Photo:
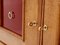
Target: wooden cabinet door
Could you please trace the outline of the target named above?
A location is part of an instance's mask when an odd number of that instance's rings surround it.
[[[45,5],[44,5],[44,2],[41,0],[43,3],[40,2],[40,4],[38,3],[38,0],[27,0],[25,1],[25,23],[26,25],[25,25],[25,42],[26,42],[26,45],[59,45],[59,1],[58,0],[44,0],[45,1]],[[43,30],[43,31],[41,30],[43,33],[40,32],[38,31],[38,28],[40,25],[43,26],[46,25],[47,26],[47,30],[46,31]],[[33,22],[33,21],[38,22],[38,26],[36,26],[34,27],[34,26],[29,25],[30,22]],[[38,17],[40,14],[41,13],[42,16],[43,16],[38,18]],[[43,7],[40,9],[40,4],[43,4],[41,5]],[[38,11],[38,10],[41,10],[41,11]],[[40,39],[40,41],[37,40]],[[42,34],[41,36],[40,34]],[[44,6],[45,6],[45,9]],[[39,23],[39,22],[41,22]],[[43,29],[43,27],[42,28]],[[38,38],[38,37],[40,37]],[[40,13],[39,12],[40,12]],[[42,12],[42,13],[41,12]],[[44,14],[43,13],[44,13]],[[44,17],[43,17],[44,16]],[[42,22],[42,23],[41,23]],[[41,42],[42,41],[42,42]]]
[[[45,11],[44,20],[44,24],[47,25],[48,29],[49,30],[44,31],[43,34],[43,45],[60,45],[58,44],[59,42],[59,1],[57,0],[45,0]]]
[[[37,24],[38,18],[38,0],[25,0],[25,44],[28,45],[38,45],[38,30],[37,29],[38,25],[34,25],[36,24],[35,23]],[[32,24],[33,22],[34,24]]]

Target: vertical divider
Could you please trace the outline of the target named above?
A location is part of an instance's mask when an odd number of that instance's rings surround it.
[[[43,29],[44,23],[44,19],[45,7],[45,0],[39,0],[38,5],[39,3],[39,16],[38,14],[39,20],[38,19],[39,23],[39,27],[41,27],[40,31],[41,30],[40,32],[39,30],[39,45],[43,45]]]

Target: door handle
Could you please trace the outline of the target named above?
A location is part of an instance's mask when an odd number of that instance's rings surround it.
[[[30,27],[34,26],[33,27],[37,26],[37,22],[35,21],[31,21],[33,22],[28,22],[28,26],[32,26]]]
[[[8,14],[8,18],[10,19],[14,19],[15,17],[15,13],[13,11],[9,11]]]
[[[48,26],[46,25],[44,25],[43,30],[46,31],[48,30]]]
[[[48,26],[46,25],[42,26],[44,27],[39,26],[41,27],[38,27],[38,31],[47,31],[48,30]]]

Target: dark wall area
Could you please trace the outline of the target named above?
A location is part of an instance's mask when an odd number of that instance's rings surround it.
[[[1,24],[1,0],[0,1],[0,26]]]

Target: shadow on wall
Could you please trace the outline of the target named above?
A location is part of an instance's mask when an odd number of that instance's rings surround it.
[[[0,26],[1,24],[1,0],[0,1]]]

